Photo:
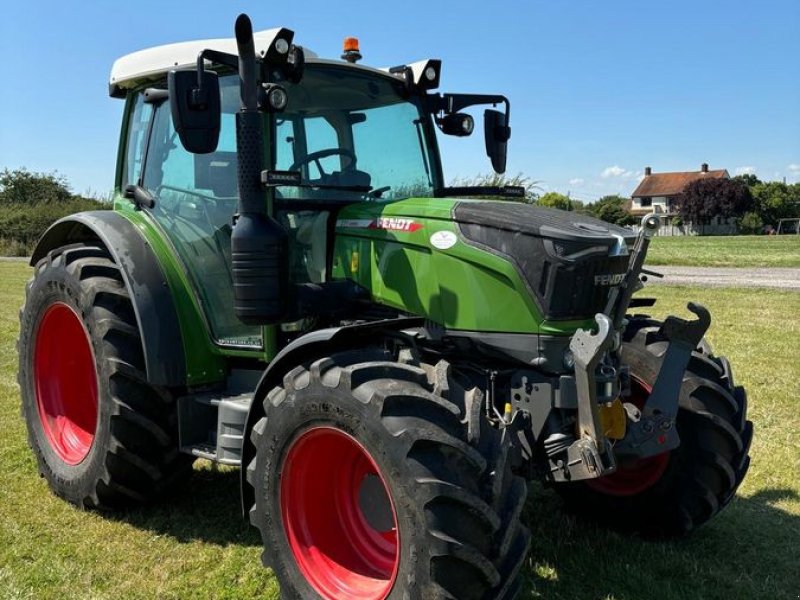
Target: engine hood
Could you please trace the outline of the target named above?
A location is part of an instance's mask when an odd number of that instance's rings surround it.
[[[453,220],[464,226],[475,225],[500,229],[505,231],[568,241],[580,241],[614,245],[620,241],[633,242],[636,236],[632,230],[617,226],[583,214],[515,202],[506,202],[472,200],[457,202],[453,208]]]
[[[468,200],[445,198],[415,198],[391,202],[365,202],[348,206],[336,215],[336,237],[332,270],[334,278],[349,277],[370,291],[376,301],[427,317],[453,329],[530,333],[541,332],[568,333],[604,309],[610,288],[620,283],[629,262],[628,248],[635,240],[634,232],[579,214],[509,201]]]

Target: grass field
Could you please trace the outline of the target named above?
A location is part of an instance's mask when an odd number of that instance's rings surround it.
[[[709,266],[726,267],[800,267],[800,235],[765,236],[698,236],[656,237],[650,245],[646,262],[650,265]]]
[[[750,472],[734,502],[715,520],[685,541],[653,543],[618,536],[562,515],[557,497],[533,484],[525,517],[534,535],[524,598],[633,600],[638,599],[797,599],[800,591],[800,363],[796,356],[800,334],[800,293],[759,290],[659,287],[651,291],[659,300],[655,314],[680,311],[688,298],[707,304],[715,320],[709,337],[716,348],[731,359],[739,382],[750,390],[750,415],[756,428]],[[25,443],[24,425],[19,417],[19,392],[15,382],[17,315],[28,270],[22,263],[0,263],[0,535],[0,599],[125,598],[279,598],[275,577],[260,567],[260,538],[239,518],[238,472],[199,465],[191,483],[168,503],[112,516],[81,512],[52,496],[36,471],[35,462]]]

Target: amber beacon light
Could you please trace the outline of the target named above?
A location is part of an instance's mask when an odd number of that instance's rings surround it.
[[[359,40],[355,37],[345,37],[343,51],[341,58],[351,63],[355,63],[362,58],[359,48]]]

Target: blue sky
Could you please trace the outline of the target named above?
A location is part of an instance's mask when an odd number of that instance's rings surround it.
[[[207,1],[66,2],[8,0],[1,11],[0,38],[5,73],[0,88],[0,167],[57,170],[68,178],[76,192],[92,191],[104,196],[112,186],[122,102],[107,97],[108,74],[114,58],[145,47],[189,39],[230,36],[236,14],[248,12],[257,30],[284,25],[296,31],[295,41],[326,57],[339,57],[343,36],[359,36],[365,64],[388,66],[430,57],[444,60],[440,91],[504,93],[512,100],[512,132],[508,173],[521,172],[549,188],[589,201],[607,193],[630,194],[646,165],[655,171],[696,170],[703,161],[731,172],[754,172],[763,179],[800,180],[800,0],[674,0],[668,1],[598,0],[451,3],[411,0],[401,2],[315,1],[271,2]],[[465,139],[446,139],[442,145],[447,178],[490,171],[480,135]]]

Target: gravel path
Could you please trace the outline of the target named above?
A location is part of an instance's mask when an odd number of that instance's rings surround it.
[[[647,269],[663,274],[664,278],[660,278],[648,276],[648,284],[678,284],[704,286],[729,287],[762,287],[786,289],[800,292],[800,268],[745,268],[711,267],[659,266],[646,266]]]

